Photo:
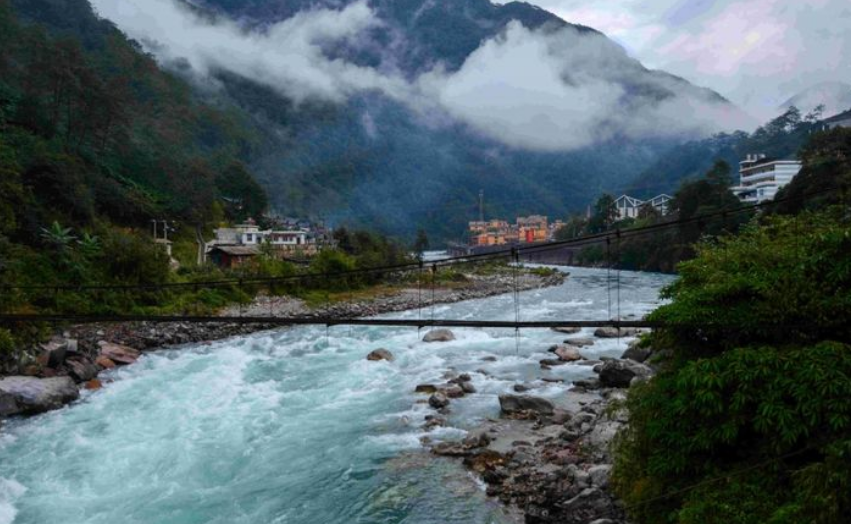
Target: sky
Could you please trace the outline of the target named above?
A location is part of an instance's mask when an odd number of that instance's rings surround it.
[[[594,27],[620,43],[631,55],[652,69],[662,69],[719,92],[760,120],[775,116],[777,107],[798,92],[821,82],[851,82],[851,0],[528,0],[568,21]]]

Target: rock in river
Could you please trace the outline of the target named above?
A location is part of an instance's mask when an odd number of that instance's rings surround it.
[[[567,334],[572,334],[579,333],[582,329],[578,327],[553,327],[552,330],[560,333]]]
[[[428,402],[431,407],[435,409],[440,409],[445,407],[449,405],[450,401],[444,394],[440,393],[435,393],[429,398]]]
[[[140,352],[130,347],[103,341],[99,342],[101,350],[99,355],[105,357],[119,365],[128,365],[133,363],[140,357]]]
[[[58,408],[78,398],[79,394],[77,386],[70,377],[57,377],[40,379],[35,377],[11,376],[0,380],[0,416],[7,416],[21,414],[35,414]]]
[[[388,350],[383,348],[379,348],[371,352],[367,355],[367,360],[372,361],[379,361],[383,360],[390,361],[394,361],[395,359],[394,355]]]
[[[653,373],[651,368],[643,364],[630,360],[610,360],[603,363],[599,372],[600,383],[606,387],[612,387],[625,388],[630,386],[630,382],[636,377],[643,378],[649,378]]]
[[[430,331],[424,336],[423,341],[428,343],[437,342],[446,342],[456,340],[453,332],[447,329],[436,329]]]
[[[545,415],[551,415],[554,411],[554,405],[548,400],[543,398],[530,396],[522,396],[507,394],[499,395],[499,400],[502,413],[510,415],[526,411],[530,411]]]
[[[558,356],[560,360],[567,362],[572,362],[585,359],[579,352],[578,348],[565,345],[561,346],[557,346],[553,352]]]
[[[631,337],[639,334],[639,330],[635,328],[625,328],[605,327],[601,327],[594,332],[594,336],[601,338],[610,338]]]
[[[568,345],[579,347],[592,346],[595,344],[595,340],[591,338],[583,337],[578,337],[576,338],[570,338],[565,340],[564,343]]]

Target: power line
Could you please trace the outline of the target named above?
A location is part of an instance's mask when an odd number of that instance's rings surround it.
[[[433,267],[493,260],[510,257],[516,251],[519,255],[532,254],[570,247],[576,247],[598,243],[619,236],[623,238],[650,233],[687,224],[699,223],[704,220],[761,209],[787,202],[808,199],[825,193],[837,191],[838,187],[830,187],[804,194],[800,196],[741,206],[735,209],[727,209],[695,216],[685,219],[681,218],[640,227],[603,232],[566,240],[545,242],[524,246],[513,246],[484,253],[463,255],[441,259],[430,262]],[[419,268],[419,261],[398,264],[355,269],[331,273],[308,273],[283,277],[269,277],[237,278],[212,281],[188,282],[153,284],[93,285],[4,285],[0,289],[7,291],[15,290],[28,291],[38,290],[55,291],[83,291],[128,290],[132,289],[151,290],[193,287],[242,286],[281,283],[316,278],[328,279],[347,276],[402,272]]]

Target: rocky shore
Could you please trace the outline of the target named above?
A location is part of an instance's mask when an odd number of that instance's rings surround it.
[[[25,352],[29,357],[15,375],[0,377],[0,418],[19,415],[31,415],[58,408],[79,398],[79,388],[97,389],[103,386],[97,376],[103,371],[135,362],[144,352],[186,344],[218,340],[270,329],[279,326],[263,324],[171,322],[165,323],[132,322],[73,326],[42,344]],[[252,304],[239,308],[228,308],[220,313],[224,316],[274,316],[278,317],[313,316],[361,317],[486,297],[507,293],[515,289],[514,276],[499,274],[495,275],[468,275],[465,284],[451,288],[436,288],[432,297],[431,290],[403,289],[368,299],[334,304],[323,308],[310,308],[300,300],[287,297],[258,296]],[[567,278],[562,272],[544,276],[525,272],[518,276],[517,289],[527,290],[559,285]]]
[[[610,446],[615,435],[628,421],[627,413],[620,403],[626,399],[626,388],[653,375],[654,369],[647,364],[653,353],[634,340],[620,359],[585,360],[580,345],[593,345],[596,339],[612,337],[611,329],[598,329],[592,338],[573,338],[549,349],[555,356],[541,367],[567,364],[592,365],[598,377],[567,384],[560,398],[545,398],[534,396],[534,386],[519,383],[514,386],[514,394],[499,395],[500,417],[492,419],[469,431],[462,441],[445,441],[424,437],[424,442],[435,455],[457,457],[487,485],[487,494],[523,511],[526,524],[622,524],[626,522],[624,508],[609,489],[609,479],[612,468]],[[446,424],[453,402],[476,390],[474,374],[454,375],[450,370],[446,383],[419,385],[415,391],[429,395],[428,404],[434,411],[426,416],[422,427],[428,431]],[[636,336],[637,332],[631,331],[613,335]]]

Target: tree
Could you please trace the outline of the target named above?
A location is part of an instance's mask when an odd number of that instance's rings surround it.
[[[836,128],[831,130],[814,134],[800,152],[799,156],[803,164],[801,171],[795,176],[789,184],[780,189],[776,197],[780,203],[768,211],[786,214],[796,214],[805,209],[820,209],[832,205],[851,202],[851,130],[844,128]]]
[[[609,194],[603,194],[597,201],[594,206],[593,213],[588,224],[588,232],[593,234],[607,231],[616,220],[618,215],[614,197]]]
[[[700,245],[697,258],[679,265],[680,277],[662,296],[671,301],[651,314],[649,319],[669,325],[655,331],[645,343],[668,352],[653,380],[629,390],[630,425],[617,439],[613,483],[637,523],[675,522],[685,524],[844,523],[851,512],[851,349],[851,310],[848,306],[851,282],[847,252],[851,249],[848,217],[841,211],[770,218],[762,226],[752,225],[738,236]]]
[[[423,252],[429,249],[430,246],[428,237],[424,229],[418,229],[416,239],[413,248],[414,252],[422,256]]]
[[[58,222],[54,221],[49,228],[42,228],[41,233],[41,238],[56,251],[61,254],[65,254],[76,239],[72,232],[71,228],[62,227]]]
[[[731,185],[732,180],[731,175],[731,169],[729,164],[723,160],[716,160],[712,168],[706,173],[706,178],[712,185],[725,188]]]

